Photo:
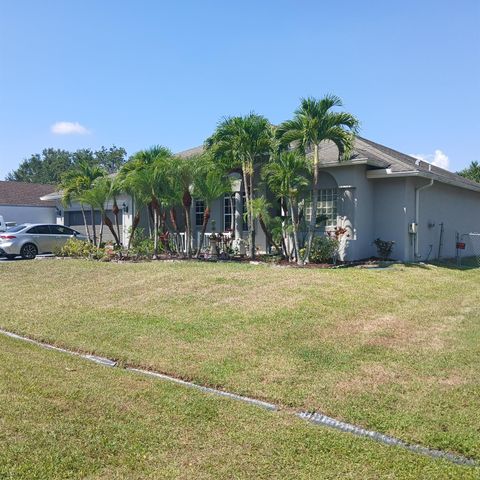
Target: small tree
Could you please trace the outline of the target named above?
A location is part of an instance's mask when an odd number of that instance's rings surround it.
[[[298,236],[298,220],[297,213],[298,199],[300,194],[309,184],[309,180],[307,172],[307,162],[305,156],[293,151],[282,152],[266,165],[263,170],[263,176],[272,192],[279,198],[287,200],[289,213],[291,218],[292,231],[297,261],[298,265],[303,265],[303,259],[301,259]]]
[[[97,246],[97,240],[95,218],[95,206],[89,203],[87,192],[94,186],[94,182],[99,178],[105,176],[105,171],[98,166],[89,164],[86,160],[82,160],[72,169],[67,172],[62,178],[60,188],[63,192],[63,202],[69,204],[72,200],[80,202],[85,224],[87,224],[83,205],[87,203],[90,207],[92,232],[93,243]]]
[[[203,200],[205,206],[201,231],[200,241],[196,253],[197,259],[200,255],[204,241],[204,237],[210,216],[212,202],[217,198],[222,197],[226,194],[231,192],[231,182],[222,170],[216,166],[208,156],[203,156],[199,161],[195,173],[193,184],[193,193],[194,197]]]

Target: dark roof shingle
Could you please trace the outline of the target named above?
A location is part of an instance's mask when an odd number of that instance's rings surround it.
[[[43,201],[39,198],[55,191],[56,187],[55,185],[9,181],[0,181],[0,205],[14,205],[50,207],[55,205],[55,203],[50,201]]]

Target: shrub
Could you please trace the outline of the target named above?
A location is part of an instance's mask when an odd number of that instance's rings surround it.
[[[153,255],[154,249],[154,240],[145,235],[143,229],[139,228],[135,231],[132,241],[132,246],[129,253],[140,257]],[[162,245],[159,241],[158,248],[160,252],[162,249]]]
[[[84,258],[102,259],[105,255],[104,250],[96,247],[90,242],[80,240],[72,238],[67,240],[67,241],[59,251],[55,252],[57,255],[65,257]]]
[[[310,263],[326,263],[333,262],[336,258],[337,252],[339,245],[339,241],[334,237],[322,236],[318,236],[313,238],[312,245],[310,255]],[[300,250],[300,255],[304,256],[305,252],[305,248]]]
[[[372,243],[376,246],[377,250],[377,254],[380,259],[385,260],[386,260],[391,257],[392,250],[395,243],[394,241],[388,241],[382,240],[378,238]]]

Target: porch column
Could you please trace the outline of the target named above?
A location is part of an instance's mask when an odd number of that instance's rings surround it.
[[[232,192],[234,199],[234,210],[232,213],[234,216],[234,232],[235,238],[234,242],[233,247],[239,254],[245,254],[245,247],[242,241],[243,223],[243,206],[241,190],[242,182],[241,178],[239,174],[234,174],[232,183]]]
[[[241,239],[243,230],[243,217],[242,219],[243,209],[242,196],[240,191],[234,191],[234,215],[235,235],[235,239]]]

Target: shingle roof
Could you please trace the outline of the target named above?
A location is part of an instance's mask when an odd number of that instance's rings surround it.
[[[480,190],[480,183],[474,182],[459,175],[410,156],[367,139],[357,136],[355,140],[354,148],[351,158],[351,162],[362,161],[375,168],[388,169],[392,172],[400,174],[408,172],[415,172],[420,175],[433,176],[438,180],[477,190]],[[328,166],[331,165],[339,165],[338,150],[334,143],[330,142],[323,142],[320,146],[320,154],[321,164]],[[179,156],[185,157],[202,152],[204,147],[200,146],[178,153]]]
[[[55,202],[43,201],[39,198],[55,191],[56,187],[55,185],[9,181],[0,181],[0,205],[14,205],[37,206],[54,206]]]

